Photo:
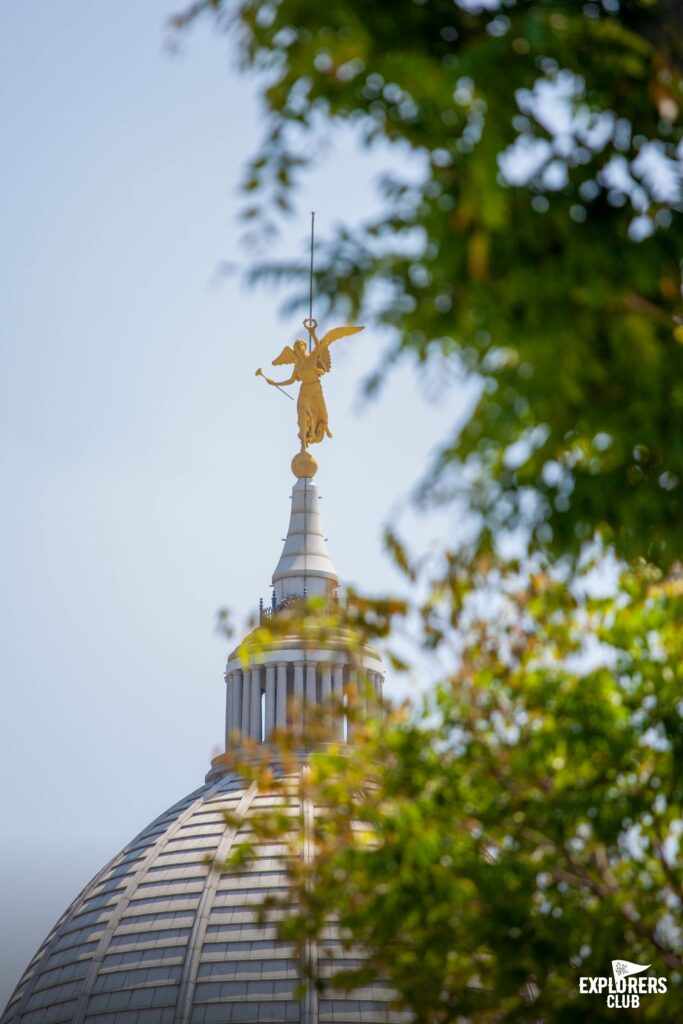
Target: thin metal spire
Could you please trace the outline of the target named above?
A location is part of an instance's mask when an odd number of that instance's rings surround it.
[[[314,237],[315,215],[315,211],[311,211],[310,257],[309,286],[309,324],[312,320],[313,302],[314,266]],[[312,348],[312,339],[309,332],[308,345],[309,353]]]

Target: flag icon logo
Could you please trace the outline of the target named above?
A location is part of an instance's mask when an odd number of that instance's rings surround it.
[[[668,978],[644,973],[653,965],[639,963],[623,959],[615,959],[611,961],[613,976],[580,976],[579,981],[579,994],[584,995],[592,995],[601,996],[605,1001],[608,1008],[619,1010],[638,1008],[641,1004],[641,1000],[646,997],[666,995],[668,987]]]
[[[651,965],[649,964],[644,965],[624,960],[618,959],[611,961],[613,973],[615,980],[628,977],[632,975],[638,974],[648,969]]]

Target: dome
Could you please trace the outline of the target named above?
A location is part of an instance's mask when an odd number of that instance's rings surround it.
[[[355,992],[336,992],[324,983],[336,968],[358,964],[359,952],[345,951],[331,932],[314,952],[321,989],[300,995],[303,967],[294,948],[279,938],[276,922],[259,923],[255,906],[267,896],[287,893],[287,849],[283,842],[263,843],[246,870],[221,873],[211,862],[224,862],[232,847],[250,832],[249,817],[284,799],[280,793],[259,791],[232,770],[228,752],[268,744],[272,729],[298,728],[308,706],[347,699],[350,684],[364,702],[381,696],[383,677],[381,658],[366,645],[352,654],[341,633],[322,643],[297,634],[282,636],[245,661],[243,652],[232,652],[226,664],[225,752],[214,759],[204,785],[166,811],[133,840],[89,883],[53,928],[27,968],[0,1019],[0,1024],[217,1024],[271,1022],[375,1024],[403,1019],[391,1005],[391,992],[378,982]],[[267,610],[261,605],[262,621],[311,593],[336,600],[338,580],[326,547],[317,509],[318,493],[310,478],[302,478],[294,485],[288,535],[273,577],[273,598]],[[338,716],[340,744],[353,740],[346,722]],[[225,811],[245,820],[239,831],[226,824]],[[287,796],[290,812],[304,820],[301,802]],[[311,828],[316,811],[306,806],[306,829]]]
[[[331,991],[299,997],[295,990],[302,974],[293,949],[277,937],[275,924],[257,924],[253,903],[287,885],[284,846],[275,842],[261,845],[248,869],[224,874],[208,865],[207,860],[224,859],[248,829],[249,811],[257,812],[280,798],[246,786],[236,774],[229,772],[210,781],[165,812],[136,837],[90,882],[54,927],[27,968],[1,1019],[2,1024],[215,1024],[263,1022],[396,1022],[396,1012],[390,1009],[390,992],[378,983],[352,993]],[[332,970],[332,957],[342,955],[333,937],[317,952],[319,976],[324,979]],[[225,824],[223,814],[226,810],[246,815],[245,828],[236,832]],[[292,814],[302,811],[294,804]]]

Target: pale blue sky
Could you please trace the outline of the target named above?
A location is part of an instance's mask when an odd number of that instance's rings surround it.
[[[237,187],[242,164],[261,134],[253,87],[232,71],[225,42],[206,28],[190,35],[180,58],[164,53],[164,25],[174,0],[37,0],[0,6],[0,218],[3,240],[0,256],[1,577],[3,838],[0,847],[0,1003],[4,1001],[45,932],[88,878],[149,820],[200,783],[222,735],[224,642],[213,633],[215,610],[227,603],[243,618],[267,595],[289,513],[290,459],[296,449],[294,406],[253,376],[296,335],[298,318],[283,319],[277,293],[248,290],[237,277],[218,284],[216,270],[223,259],[240,260]],[[387,342],[370,330],[339,349],[328,389],[333,440],[319,451],[323,520],[339,574],[376,591],[396,582],[380,549],[379,534],[389,508],[408,491],[434,441],[457,417],[458,391],[425,402],[412,373],[399,371],[379,402],[357,414],[357,383]],[[342,133],[323,168],[311,178],[286,243],[294,253],[307,233],[307,211],[316,207],[321,229],[344,216],[352,221],[372,211],[377,173],[402,155],[359,152],[351,137]]]

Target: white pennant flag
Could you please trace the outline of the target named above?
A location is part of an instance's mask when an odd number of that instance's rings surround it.
[[[625,960],[612,960],[612,967],[615,980],[637,974],[649,968],[651,964],[643,965]]]

